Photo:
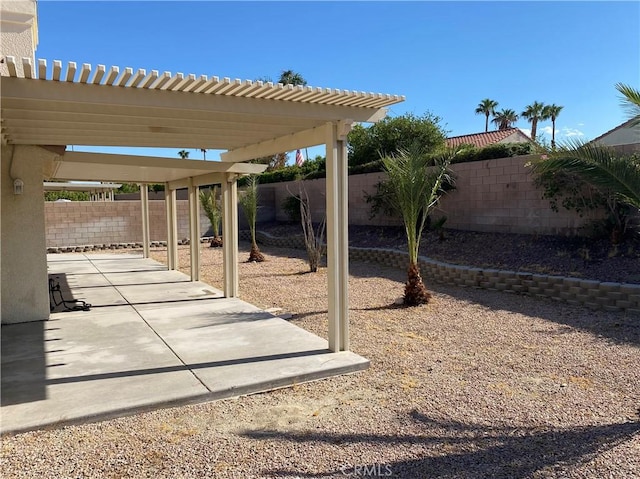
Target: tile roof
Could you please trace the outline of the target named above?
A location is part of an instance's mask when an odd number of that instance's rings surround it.
[[[528,139],[527,135],[517,128],[508,128],[510,129],[499,130],[459,136],[447,138],[447,146],[457,146],[463,144],[472,144],[477,147],[480,148],[501,142],[515,133],[520,133],[523,137]]]

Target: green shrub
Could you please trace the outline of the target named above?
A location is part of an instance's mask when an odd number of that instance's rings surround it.
[[[44,197],[45,201],[55,201],[59,199],[66,199],[72,201],[90,201],[90,196],[88,192],[74,191],[51,191],[44,193]]]
[[[296,195],[297,196],[290,196],[284,199],[282,203],[282,208],[291,222],[301,222],[300,197]]]

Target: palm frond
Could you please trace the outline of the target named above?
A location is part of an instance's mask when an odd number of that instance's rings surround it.
[[[563,145],[546,159],[537,162],[533,164],[534,171],[540,173],[555,171],[561,171],[577,175],[588,183],[596,187],[607,191],[614,195],[622,202],[640,209],[640,162],[636,156],[620,155],[608,147],[596,144],[573,141]]]
[[[632,120],[631,126],[635,126],[640,125],[640,90],[637,89],[622,83],[617,83],[615,87],[623,96],[621,100],[621,103],[624,109],[627,110],[629,116]]]

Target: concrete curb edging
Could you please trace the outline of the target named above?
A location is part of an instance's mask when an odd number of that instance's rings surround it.
[[[559,276],[462,266],[434,260],[420,255],[419,265],[423,275],[436,283],[514,293],[551,299],[574,305],[582,305],[594,310],[621,311],[640,314],[640,284],[604,282]],[[365,262],[372,262],[404,270],[407,266],[407,253],[401,251],[389,249],[349,247],[350,260]],[[256,238],[259,242],[269,246],[300,249],[305,247],[303,238],[299,236],[281,238],[257,231]],[[244,240],[250,240],[249,231],[241,231],[239,237]]]

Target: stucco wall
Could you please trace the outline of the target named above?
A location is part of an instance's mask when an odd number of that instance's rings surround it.
[[[43,166],[54,154],[35,146],[2,146],[1,155],[1,180],[0,197],[1,201],[0,242],[0,281],[1,323],[13,323],[49,319],[48,283],[45,247],[43,189]],[[12,176],[24,181],[24,191],[22,195],[14,195]]]
[[[621,152],[626,153],[640,152],[640,125],[633,127],[624,127],[614,130],[600,138],[597,142],[605,145],[615,147]]]
[[[17,68],[22,72],[22,58],[27,57],[34,61],[34,53],[37,46],[37,23],[36,4],[35,0],[2,0],[0,3],[0,49],[1,56],[14,56],[18,64]],[[0,69],[4,74],[8,73],[6,63],[1,63]]]

